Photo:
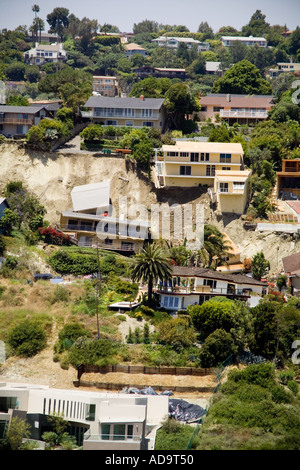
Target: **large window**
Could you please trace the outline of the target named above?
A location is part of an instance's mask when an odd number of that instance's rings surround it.
[[[91,421],[95,421],[95,417],[96,405],[94,404],[86,404],[86,420]]]
[[[219,188],[220,193],[228,193],[228,183],[221,182]]]
[[[231,161],[231,154],[220,154],[220,162],[223,163],[230,163]]]
[[[170,296],[164,296],[163,305],[166,308],[178,308],[179,306],[179,299],[178,297]]]
[[[191,175],[191,166],[180,166],[180,175]]]
[[[193,151],[190,155],[190,161],[193,162],[199,162],[199,153],[195,153]]]

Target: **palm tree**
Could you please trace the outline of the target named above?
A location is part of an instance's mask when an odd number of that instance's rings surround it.
[[[204,242],[202,247],[197,254],[198,264],[199,262],[207,267],[217,266],[223,262],[223,258],[229,255],[231,250],[231,246],[226,240],[224,234],[220,232],[218,228],[207,223],[204,227]]]
[[[133,281],[140,281],[148,283],[148,306],[152,306],[152,299],[153,283],[159,279],[162,280],[171,280],[172,268],[169,257],[167,256],[163,247],[159,244],[154,242],[155,243],[147,243],[144,248],[135,257],[131,275]]]

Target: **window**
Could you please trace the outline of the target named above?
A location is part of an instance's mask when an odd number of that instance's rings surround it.
[[[112,245],[113,244],[113,240],[111,239],[107,239],[109,238],[105,239],[105,245]]]
[[[201,153],[201,161],[209,161],[209,153]]]
[[[205,286],[209,286],[213,289],[215,289],[217,284],[217,281],[215,280],[208,279],[204,279],[203,284]]]
[[[167,154],[167,156],[176,157],[178,156],[178,152],[168,151]]]
[[[152,127],[154,126],[154,122],[150,121],[143,121],[142,125],[144,126],[142,127]]]
[[[152,109],[142,109],[142,117],[152,117]]]
[[[215,165],[207,165],[206,170],[206,176],[215,176]]]
[[[200,112],[201,111],[202,112],[206,112],[207,110],[207,106],[201,106]]]
[[[190,155],[190,161],[193,162],[199,162],[199,153],[193,153],[193,151]]]
[[[109,440],[110,434],[110,424],[101,424],[101,439],[104,440]]]
[[[233,189],[244,189],[245,185],[244,182],[233,182]]]
[[[191,166],[180,166],[180,175],[191,175]]]
[[[179,299],[178,297],[170,296],[164,296],[163,303],[163,307],[168,308],[178,308],[179,306]]]
[[[219,190],[220,193],[228,193],[228,183],[220,183]]]
[[[106,125],[117,126],[117,121],[115,120],[107,120],[106,123]]]
[[[214,106],[213,108],[213,112],[220,112],[221,108],[222,110],[223,108],[218,106]]]
[[[220,162],[223,163],[230,163],[231,161],[231,154],[220,154]]]
[[[84,418],[88,421],[95,421],[95,417],[96,405],[94,404],[86,404],[86,418]]]
[[[125,440],[125,436],[126,426],[125,424],[114,424],[113,440]]]
[[[133,121],[126,121],[125,125],[127,126],[125,127],[133,127]]]
[[[222,170],[229,171],[231,170],[231,167],[222,167]]]
[[[189,153],[187,152],[180,152],[180,157],[188,157],[189,155]]]

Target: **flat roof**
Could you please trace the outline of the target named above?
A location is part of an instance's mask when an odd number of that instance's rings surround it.
[[[74,187],[71,192],[71,196],[73,204],[74,211],[79,211],[93,209],[103,207],[107,207],[110,202],[110,181],[103,181],[105,182],[93,183]]]
[[[229,153],[243,155],[243,149],[241,143],[231,143],[209,142],[200,142],[180,141],[176,141],[175,145],[163,145],[162,148],[163,151],[187,151],[189,150],[193,152]]]
[[[163,104],[164,99],[158,98],[143,98],[129,97],[123,98],[117,97],[95,96],[91,96],[83,106],[93,108],[97,107],[102,108],[129,108],[138,109],[136,108],[145,109],[160,109]]]
[[[228,170],[216,170],[215,174],[216,180],[221,181],[230,181],[243,182],[247,180],[251,173],[251,170],[234,171]]]

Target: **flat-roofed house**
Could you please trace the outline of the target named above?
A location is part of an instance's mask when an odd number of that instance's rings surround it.
[[[198,52],[204,51],[208,51],[211,45],[207,42],[203,42],[196,40],[192,38],[184,37],[178,37],[160,36],[160,37],[152,40],[152,42],[157,44],[158,46],[163,47],[167,47],[173,49],[177,49],[179,46],[179,44],[185,44],[189,49],[193,47],[193,46],[197,48]]]
[[[0,133],[7,137],[16,136],[20,137],[26,135],[28,131],[33,125],[37,125],[43,117],[47,117],[47,106],[43,105],[35,106],[34,105],[28,106],[18,106],[0,105]]]
[[[222,36],[220,39],[224,47],[231,47],[234,42],[238,41],[242,43],[247,46],[267,47],[267,40],[263,37],[256,37],[250,36],[246,37],[240,36]]]
[[[30,438],[41,441],[41,437],[44,432],[50,430],[48,417],[56,414],[63,415],[68,422],[68,433],[75,437],[77,446],[82,446],[82,450],[125,450],[129,451],[140,450],[153,450],[155,443],[155,434],[156,430],[169,411],[169,397],[165,395],[150,395],[123,393],[113,393],[51,388],[45,385],[8,383],[2,381],[0,385],[0,439],[4,437],[5,431],[14,417],[22,417],[30,426]]]
[[[251,170],[216,170],[214,184],[214,191],[216,196],[217,210],[223,213],[228,213],[243,214],[249,201],[250,193],[250,180]]]
[[[155,287],[155,291],[158,296],[161,307],[171,311],[184,310],[189,305],[201,304],[206,301],[216,296],[222,296],[234,300],[249,301],[251,292],[261,296],[265,294],[268,283],[256,280],[243,274],[220,272],[205,268],[178,266],[173,266],[172,279],[169,281],[160,280]]]
[[[93,76],[93,91],[97,93],[99,93],[104,96],[109,96],[114,97],[115,95],[116,97],[118,84],[117,79],[115,76]]]
[[[181,141],[176,141],[175,145],[162,145],[162,157],[157,157],[155,164],[155,174],[160,187],[170,187],[174,186],[181,187],[192,187],[204,185],[214,188],[214,182],[217,170],[230,171],[241,171],[244,169],[243,156],[244,152],[240,143],[197,142]]]
[[[131,220],[124,217],[117,218],[113,216],[113,209],[110,198],[110,182],[106,181],[99,183],[95,183],[74,187],[71,193],[73,208],[62,212],[59,228],[65,233],[73,237],[77,242],[78,246],[89,247],[97,247],[119,252],[132,253],[138,252],[143,246],[145,239],[148,239],[149,225],[148,220]]]
[[[282,170],[277,173],[277,195],[285,199],[294,199],[300,197],[300,159],[282,159]]]
[[[257,123],[267,119],[268,113],[274,105],[274,100],[272,95],[252,95],[230,94],[208,94],[207,96],[201,97],[199,102],[201,107],[200,111],[198,113],[201,120],[212,119],[210,120],[215,121],[217,115],[224,121],[231,125],[236,122],[240,124],[244,124]]]
[[[92,122],[104,125],[121,126],[127,126],[136,128],[149,127],[153,127],[163,132],[165,131],[166,113],[164,106],[164,99],[150,98],[146,98],[142,96],[138,98],[131,97],[127,98],[113,97],[91,96],[84,105],[85,108],[89,108],[89,111],[81,111],[82,117],[87,118]]]

